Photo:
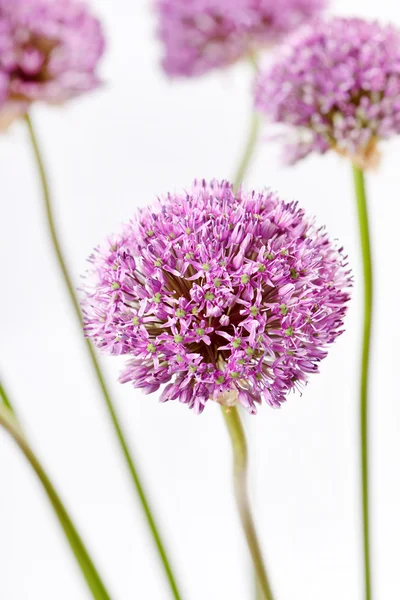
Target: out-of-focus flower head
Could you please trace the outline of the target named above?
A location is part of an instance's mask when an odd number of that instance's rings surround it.
[[[90,14],[86,5],[76,0],[0,0],[0,121],[4,124],[16,116],[24,114],[32,102],[41,101],[52,103],[62,103],[70,98],[95,88],[99,82],[95,70],[104,48],[104,39],[99,21]]]
[[[193,76],[200,75],[216,67],[224,67],[247,55],[252,55],[261,46],[274,44],[289,32],[319,14],[326,4],[326,0],[155,0],[159,14],[159,35],[164,45],[163,67],[170,76]]]
[[[234,193],[229,183],[214,181],[209,183],[196,181],[190,192],[171,194],[139,212],[136,220],[125,226],[121,234],[109,240],[104,248],[98,248],[90,259],[92,266],[86,278],[83,306],[86,333],[98,347],[111,354],[131,356],[121,376],[121,382],[130,382],[147,393],[155,392],[162,384],[167,384],[161,395],[162,401],[179,399],[200,414],[209,399],[229,406],[240,402],[250,413],[256,412],[256,403],[263,399],[272,406],[278,407],[294,387],[302,388],[309,374],[317,372],[319,363],[327,354],[327,348],[342,331],[351,278],[342,253],[329,239],[325,231],[314,226],[295,203],[284,203],[271,192]]]
[[[336,18],[313,27],[305,27],[287,46],[282,55],[273,66],[259,76],[255,91],[255,105],[273,123],[285,124],[288,140],[286,151],[286,161],[293,163],[313,152],[322,153],[332,149],[351,158],[354,163],[363,168],[376,165],[378,158],[377,146],[379,141],[400,133],[400,30],[392,26],[386,26],[356,18]]]

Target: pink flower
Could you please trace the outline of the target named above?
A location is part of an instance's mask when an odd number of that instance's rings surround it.
[[[269,122],[283,124],[288,138],[286,157],[288,162],[293,163],[313,152],[324,153],[331,149],[348,156],[362,168],[375,165],[377,158],[377,145],[380,140],[389,138],[400,133],[400,30],[392,26],[382,26],[377,23],[354,18],[336,18],[312,28],[307,26],[287,45],[286,50],[273,66],[260,75],[255,92],[256,107],[268,118]]]
[[[213,181],[209,184],[196,181],[191,191],[170,195],[144,210],[102,249],[97,249],[91,259],[92,267],[87,279],[83,305],[86,335],[108,353],[130,357],[121,378],[150,394],[166,384],[161,396],[162,401],[178,399],[200,413],[209,399],[225,404],[241,403],[249,412],[256,412],[256,403],[263,399],[272,406],[279,406],[293,387],[303,387],[309,373],[318,372],[318,364],[327,354],[326,348],[342,331],[351,280],[342,251],[332,244],[323,229],[316,229],[296,203],[286,204],[269,192],[233,193],[230,183]]]
[[[6,115],[17,115],[24,114],[32,102],[41,101],[52,103],[60,103],[96,87],[99,82],[95,70],[104,48],[104,40],[99,22],[91,16],[84,4],[73,0],[0,0],[0,65],[1,79],[7,82],[6,94],[0,94],[0,119]]]
[[[301,24],[311,19],[325,7],[326,0],[156,0],[159,16],[159,34],[164,46],[163,67],[170,76],[196,76],[218,67],[224,67],[247,55],[251,54],[261,46],[273,44]]]

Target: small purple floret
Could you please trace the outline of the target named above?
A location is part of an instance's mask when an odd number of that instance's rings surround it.
[[[0,119],[4,120],[7,116],[26,112],[32,102],[41,101],[52,103],[60,103],[94,88],[100,83],[95,70],[104,48],[104,39],[99,21],[92,16],[84,4],[76,0],[0,0]],[[6,94],[2,94],[3,81],[7,82]]]
[[[336,18],[313,27],[306,27],[294,37],[274,66],[260,75],[255,92],[256,107],[265,114],[270,122],[285,124],[288,140],[286,155],[287,162],[294,163],[313,152],[322,154],[331,149],[349,157],[362,168],[376,165],[378,157],[377,145],[380,140],[389,138],[400,133],[400,30],[392,26],[386,26],[356,18]]]
[[[214,68],[227,66],[245,56],[253,54],[261,46],[274,44],[301,24],[307,22],[321,12],[326,4],[325,0],[156,0],[159,16],[159,35],[164,45],[163,67],[170,76],[198,76]]]
[[[86,333],[98,347],[111,354],[131,356],[121,377],[121,382],[130,382],[147,393],[155,392],[166,383],[160,401],[179,399],[200,414],[209,399],[228,405],[240,403],[251,413],[256,412],[256,404],[263,399],[272,406],[279,407],[293,387],[302,388],[309,375],[318,371],[318,364],[328,354],[326,349],[342,332],[351,277],[342,250],[330,241],[324,229],[316,229],[296,203],[284,203],[271,192],[234,193],[229,183],[214,181],[209,184],[196,181],[190,192],[171,194],[144,210],[102,249],[97,249],[90,259],[92,266],[87,278],[83,306]]]

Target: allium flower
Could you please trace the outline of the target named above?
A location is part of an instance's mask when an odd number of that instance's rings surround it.
[[[261,45],[269,45],[278,41],[285,35],[320,12],[326,4],[326,0],[261,0],[156,0],[160,19],[159,34],[165,48],[163,63],[164,69],[169,75],[190,76],[199,75],[216,67],[224,67],[246,55],[252,54]]]
[[[287,158],[289,162],[295,162],[313,152],[324,153],[330,149],[351,157],[354,163],[363,168],[376,163],[378,141],[400,133],[400,30],[394,27],[352,18],[337,18],[313,28],[305,27],[303,33],[296,36],[288,46],[286,52],[273,67],[259,77],[255,92],[257,108],[267,116],[271,122],[287,125],[289,141]]]
[[[104,49],[104,41],[99,22],[90,15],[85,5],[74,0],[0,0],[0,119],[25,113],[31,102],[38,101],[53,103],[59,103],[93,88],[99,84],[95,69]],[[4,82],[7,82],[6,93],[1,94]]]
[[[200,413],[209,399],[228,405],[240,403],[250,412],[256,412],[256,403],[263,399],[272,406],[278,407],[292,388],[303,386],[309,373],[317,372],[319,362],[327,355],[326,348],[341,333],[351,279],[341,250],[331,243],[323,229],[315,229],[295,203],[286,204],[271,192],[233,193],[230,183],[214,181],[210,184],[196,182],[191,192],[170,195],[138,213],[138,218],[91,256],[92,268],[88,276],[83,306],[86,335],[92,338],[98,347],[111,354],[132,356],[121,376],[121,382],[130,382],[147,393],[155,392],[163,384],[168,384],[160,396],[162,401],[178,399]]]

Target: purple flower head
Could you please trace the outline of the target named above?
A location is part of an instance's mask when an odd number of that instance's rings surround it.
[[[159,16],[159,35],[164,45],[163,67],[170,76],[196,76],[215,68],[227,66],[246,55],[252,54],[259,46],[273,44],[301,24],[311,19],[324,8],[327,0],[261,0],[156,0]]]
[[[92,338],[97,346],[110,354],[131,356],[120,378],[151,394],[167,383],[161,395],[162,401],[179,399],[200,414],[209,399],[227,405],[240,403],[251,413],[256,412],[256,403],[263,399],[272,406],[279,407],[293,387],[303,388],[309,373],[318,372],[318,364],[327,354],[326,348],[342,331],[351,280],[342,251],[332,244],[323,229],[316,229],[296,203],[284,203],[271,192],[234,193],[230,183],[213,181],[209,184],[195,181],[192,191],[179,194],[171,194],[139,213],[137,219],[90,257],[92,268],[88,275],[83,305],[86,335]]]
[[[284,124],[288,133],[287,160],[293,163],[313,152],[324,153],[331,149],[350,157],[354,163],[364,168],[377,163],[377,145],[379,141],[400,133],[400,29],[354,18],[336,18],[313,28],[307,27],[291,41],[283,55],[273,67],[259,76],[255,92],[256,107],[267,116],[270,122]]]
[[[96,87],[99,83],[95,69],[104,49],[104,40],[99,22],[89,13],[85,5],[75,0],[0,0],[0,67],[1,77],[7,79],[7,93],[0,96],[0,119],[3,111],[7,114],[23,114],[33,101],[42,101],[53,103],[59,103]]]

